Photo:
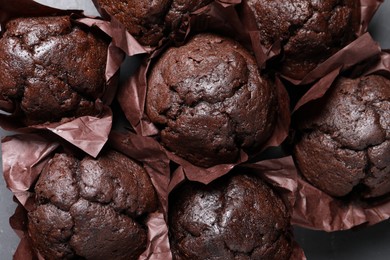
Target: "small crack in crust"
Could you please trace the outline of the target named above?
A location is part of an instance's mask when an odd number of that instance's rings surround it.
[[[146,111],[151,121],[159,126],[161,130],[161,141],[171,151],[197,165],[207,167],[218,164],[233,162],[237,160],[240,149],[252,149],[258,147],[269,138],[274,128],[276,114],[278,110],[273,82],[264,76],[260,76],[255,60],[244,48],[234,41],[213,34],[200,34],[191,39],[186,45],[168,50],[162,55],[153,67],[149,75]]]

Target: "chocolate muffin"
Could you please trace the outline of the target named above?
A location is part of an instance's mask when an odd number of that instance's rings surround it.
[[[107,55],[108,42],[106,38],[86,30],[78,25],[73,24],[68,16],[59,17],[48,17],[18,18],[10,21],[6,24],[5,31],[0,41],[0,90],[2,99],[15,103],[15,110],[20,112],[19,115],[26,124],[32,124],[57,121],[64,117],[68,117],[88,115],[96,115],[100,112],[94,101],[102,95],[105,89],[105,70]]]
[[[382,196],[390,191],[390,80],[382,76],[372,75],[353,79],[340,77],[325,96],[319,100],[306,105],[295,120],[296,127],[298,131],[299,138],[294,148],[294,154],[298,168],[305,178],[315,186],[333,196],[344,196],[355,190],[365,198]]]
[[[28,213],[28,224],[29,234],[34,246],[45,259],[136,259],[145,250],[147,241],[147,230],[142,221],[146,215],[156,209],[157,197],[149,177],[143,168],[132,160],[117,152],[107,151],[97,159],[87,157],[80,161],[73,157],[65,154],[57,154],[51,159],[42,172],[35,187],[36,202],[33,210]]]
[[[194,37],[185,45],[168,49],[159,59],[151,70],[148,80],[148,88],[146,104],[146,111],[151,121],[161,129],[161,143],[171,151],[198,166],[207,167],[218,164],[235,162],[240,154],[240,149],[244,149],[248,152],[260,146],[269,138],[274,128],[275,118],[278,108],[275,96],[273,83],[267,78],[260,75],[254,57],[238,43],[226,38],[210,34],[201,34]]]
[[[175,259],[289,259],[292,251],[292,245],[289,220],[290,216],[282,200],[262,181],[258,177],[247,175],[228,175],[207,185],[196,183],[187,183],[170,195],[169,220],[170,243],[174,260]]]
[[[302,79],[305,75],[330,56],[346,45],[354,39],[355,29],[359,22],[359,18],[360,6],[359,1],[349,0],[326,0],[322,1],[310,0],[300,0],[296,1],[284,0],[248,0],[247,2],[250,9],[253,13],[256,21],[257,27],[260,32],[261,44],[269,48],[274,44],[281,44],[284,55],[284,60],[280,69],[283,74],[295,79]]]
[[[141,45],[150,46],[157,46],[164,36],[168,36],[173,31],[180,29],[181,24],[184,16],[212,2],[212,0],[162,0],[152,1],[140,0],[136,1],[132,0],[123,0],[119,1],[105,0],[97,0],[98,5],[111,15],[115,17],[118,21],[122,23],[131,35],[136,38]]]

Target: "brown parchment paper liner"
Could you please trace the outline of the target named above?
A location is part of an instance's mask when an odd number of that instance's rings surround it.
[[[355,199],[349,199],[349,200],[332,197],[309,183],[302,176],[298,175],[298,190],[295,203],[292,223],[307,228],[328,231],[346,230],[361,225],[373,225],[389,218],[390,216],[390,196],[381,197],[374,200],[366,201]],[[390,79],[390,53],[384,50],[379,56],[375,56],[365,64],[357,64],[346,76],[355,77],[361,75],[380,74]],[[322,97],[331,86],[337,75],[332,75],[327,79],[323,81],[329,81],[325,83],[320,81],[312,87],[310,91],[301,100],[295,110],[300,108],[304,109],[303,105],[311,101]]]
[[[261,68],[265,68],[267,65],[267,61],[277,56],[281,55],[282,45],[280,41],[275,41],[273,45],[267,48],[260,43],[261,33],[257,28],[254,16],[247,4],[247,0],[242,0],[241,15],[241,19],[250,37],[252,44],[257,51],[256,56],[258,63]],[[303,79],[294,79],[282,74],[281,76],[295,85],[303,85],[311,83],[323,77],[335,69],[338,65],[343,64],[342,60],[336,59],[332,56],[331,57],[319,65],[305,76]],[[357,39],[367,32],[368,26],[372,18],[379,7],[383,0],[360,0],[360,21],[355,27],[355,35]],[[364,55],[363,51],[359,56]],[[345,57],[349,55],[344,55]]]
[[[18,111],[11,102],[3,100],[0,103],[0,110],[13,111],[10,115],[6,114],[0,114],[0,126],[10,131],[23,132],[42,132],[49,131],[73,144],[95,158],[107,140],[112,124],[112,114],[109,107],[116,93],[117,83],[119,75],[119,68],[125,56],[123,52],[120,48],[120,42],[116,41],[111,41],[108,48],[106,70],[105,74],[106,80],[106,85],[104,93],[99,99],[95,101],[95,107],[101,114],[97,116],[85,116],[77,118],[65,118],[61,121],[52,123],[35,125],[27,127],[17,123],[17,117],[12,115]],[[65,15],[70,15],[74,23],[81,23],[89,27],[97,27],[113,39],[120,38],[117,28],[111,23],[97,19],[87,18],[81,15],[81,11],[69,10],[61,10],[45,6],[30,0],[16,0],[12,1],[0,0],[0,21],[3,26],[6,21],[13,17],[34,16]]]
[[[33,187],[42,169],[58,149],[64,152],[71,153],[79,153],[70,149],[74,148],[63,143],[54,142],[39,135],[35,134],[25,134],[5,137],[2,141],[3,174],[8,187],[13,193],[19,204],[14,214],[10,219],[10,223],[12,227],[21,239],[13,259],[19,260],[32,259],[44,259],[36,254],[32,248],[27,229],[27,213],[34,199],[33,194]],[[157,178],[159,182],[164,189],[164,178],[166,178],[165,182],[168,183],[169,171],[168,160],[164,158],[165,154],[161,152],[159,157],[157,147],[146,138],[130,134],[126,135],[118,134],[112,134],[112,140],[109,146],[142,163],[155,184]],[[171,253],[169,247],[168,230],[163,213],[165,209],[160,209],[159,211],[149,214],[146,220],[146,224],[148,227],[148,238],[147,249],[138,259],[171,259]],[[161,193],[167,191],[161,191],[156,189],[161,202]]]

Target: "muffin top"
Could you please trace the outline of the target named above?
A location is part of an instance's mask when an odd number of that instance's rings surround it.
[[[300,137],[295,147],[295,155],[299,168],[305,177],[316,186],[334,196],[343,196],[351,192],[354,187],[358,187],[363,190],[363,196],[368,197],[381,196],[390,191],[390,93],[389,85],[390,80],[382,76],[376,75],[371,75],[354,79],[340,77],[326,95],[319,100],[305,106],[295,121]]]
[[[285,206],[280,198],[262,181],[257,176],[241,175],[228,175],[207,185],[196,183],[188,183],[179,188],[170,195],[170,209],[169,213],[170,243],[174,259],[289,259],[292,249],[289,228],[289,215]]]
[[[280,43],[282,46],[284,56],[284,60],[280,68],[282,73],[294,79],[300,79],[313,69],[320,63],[354,39],[355,30],[359,20],[359,1],[349,0],[326,0],[322,1],[312,0],[299,0],[295,1],[285,0],[248,0],[247,2],[255,17],[258,29],[260,31],[261,43],[267,47]]]
[[[161,129],[161,141],[163,145],[173,152],[198,166],[207,167],[218,164],[233,162],[237,159],[241,149],[249,149],[256,148],[269,138],[274,128],[275,118],[278,108],[275,96],[273,83],[267,78],[260,75],[254,58],[238,43],[226,38],[210,34],[201,34],[193,37],[186,45],[176,48],[170,48],[161,56],[151,70],[148,80],[148,87],[146,107],[147,116]]]
[[[5,31],[0,40],[0,90],[3,100],[14,102],[15,110],[20,111],[22,119],[27,124],[31,124],[58,121],[64,117],[69,117],[87,115],[93,115],[98,113],[94,103],[97,98],[101,97],[105,89],[105,70],[107,55],[108,41],[95,34],[84,30],[80,27],[73,24],[68,16],[48,17],[18,18],[10,21],[6,24]]]
[[[97,159],[87,157],[80,161],[73,157],[65,154],[57,154],[51,159],[42,172],[35,186],[36,201],[34,209],[28,213],[28,222],[29,233],[35,248],[47,259],[65,259],[79,257],[90,259],[135,259],[146,249],[147,231],[141,220],[146,214],[155,210],[157,206],[157,197],[148,175],[142,167],[127,157],[115,151],[106,151]]]

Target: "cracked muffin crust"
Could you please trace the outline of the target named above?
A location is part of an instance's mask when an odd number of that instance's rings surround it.
[[[6,24],[5,31],[0,40],[0,90],[2,99],[13,102],[16,107],[16,111],[20,111],[22,120],[27,124],[32,124],[58,121],[62,118],[87,115],[97,115],[100,111],[96,108],[95,100],[101,96],[105,89],[105,70],[107,55],[108,42],[94,34],[86,31],[80,27],[72,24],[69,16],[49,17],[19,18],[10,21]]]
[[[203,167],[208,167],[218,164],[235,162],[238,158],[241,149],[248,151],[254,150],[266,141],[272,133],[278,108],[275,96],[273,83],[267,78],[260,75],[254,58],[239,44],[229,39],[210,34],[201,34],[193,37],[187,44],[177,48],[170,48],[162,55],[151,70],[148,80],[148,88],[146,104],[146,111],[151,121],[160,128],[161,143],[169,150],[196,165]]]
[[[170,243],[172,249],[173,259],[281,259],[289,259],[292,251],[292,246],[288,211],[280,198],[262,181],[257,176],[241,175],[228,175],[207,185],[196,183],[187,183],[180,187],[170,195],[170,209],[169,213]]]
[[[110,14],[115,17],[118,21],[122,23],[131,35],[136,38],[141,45],[150,46],[157,46],[160,40],[171,33],[179,29],[184,17],[190,13],[212,2],[213,0],[137,0],[122,0],[118,1],[108,0],[97,0],[100,7],[105,9]]]
[[[73,157],[65,154],[56,154],[45,167],[40,176],[35,187],[36,202],[33,210],[28,213],[28,224],[29,234],[34,246],[45,259],[136,259],[146,249],[147,229],[143,224],[143,220],[147,214],[157,209],[157,197],[148,175],[142,167],[127,157],[115,151],[106,151],[97,159],[86,157],[80,161]]]
[[[359,22],[359,1],[349,0],[326,0],[322,1],[312,0],[298,0],[293,1],[289,0],[248,0],[247,2],[249,7],[252,11],[256,20],[258,30],[260,31],[261,42],[264,46],[269,47],[275,43],[280,42],[284,53],[284,59],[280,69],[283,74],[295,79],[302,79],[305,75],[330,56],[349,43],[355,38],[355,31],[356,27]]]
[[[382,76],[372,75],[355,79],[339,78],[326,95],[320,100],[307,105],[303,114],[295,120],[300,137],[294,148],[294,154],[299,170],[313,185],[333,196],[344,196],[348,194],[354,189],[358,188],[364,198],[382,196],[390,191],[390,80]]]

